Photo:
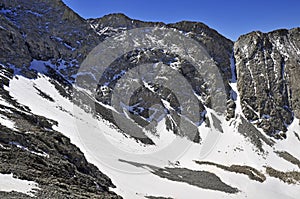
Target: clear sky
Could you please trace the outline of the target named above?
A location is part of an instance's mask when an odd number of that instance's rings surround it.
[[[123,13],[131,18],[147,21],[161,21],[166,23],[177,22],[183,20],[197,21],[202,22],[232,40],[236,40],[241,35],[255,30],[259,30],[266,32],[281,28],[287,28],[300,27],[300,0],[236,0],[232,1],[228,0],[210,0],[206,1],[196,0],[63,0],[67,5],[84,18],[95,18],[112,13]]]

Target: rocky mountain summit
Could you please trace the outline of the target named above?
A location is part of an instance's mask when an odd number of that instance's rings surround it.
[[[131,19],[123,14],[111,14],[95,19],[84,19],[69,8],[60,0],[1,0],[0,5],[0,178],[2,174],[13,174],[14,178],[36,182],[39,186],[32,191],[37,198],[134,198],[178,198],[187,197],[186,192],[193,194],[208,194],[208,199],[216,196],[202,191],[208,189],[220,197],[251,197],[252,191],[263,185],[269,196],[291,196],[299,190],[299,156],[300,129],[299,125],[300,111],[300,29],[278,30],[269,33],[253,32],[242,36],[234,43],[203,23],[186,21],[169,24],[158,22],[147,22]],[[164,42],[156,37],[144,36],[162,46],[157,48],[149,47],[137,48],[120,55],[108,65],[101,65],[93,55],[104,51],[102,44],[111,49],[119,47],[128,34],[140,29],[145,32],[170,30],[172,34],[179,35],[199,47],[204,54],[196,64],[182,55],[186,52],[192,52],[193,48],[184,43],[186,49],[171,48],[167,50],[162,48]],[[11,192],[3,191],[0,184],[0,198],[32,198],[30,194],[15,190]],[[274,186],[282,186],[291,191],[285,195],[271,194],[265,181]],[[225,109],[220,111],[214,104],[214,100],[223,101]],[[206,79],[221,80],[223,87],[217,87]],[[118,92],[120,99],[130,94],[127,105],[113,95]],[[171,80],[172,84],[158,84],[158,79]],[[202,158],[208,156],[209,161],[203,161],[195,152],[201,151]],[[245,179],[256,181],[247,188]],[[216,70],[220,76],[204,73]],[[133,85],[138,85],[133,93],[128,92]],[[137,46],[143,46],[143,42],[135,40]],[[174,187],[168,192],[169,180]],[[184,87],[183,78],[191,87]],[[146,156],[148,151],[154,150],[153,155]],[[203,74],[197,65],[204,66]],[[231,172],[230,177],[226,176],[223,172]],[[145,171],[149,175],[139,175]],[[296,184],[291,189],[288,184]],[[205,141],[211,136],[214,140]],[[186,156],[181,151],[188,151]]]

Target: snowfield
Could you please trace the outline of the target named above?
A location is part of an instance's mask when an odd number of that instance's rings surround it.
[[[204,144],[193,143],[185,138],[176,137],[173,133],[167,131],[164,125],[164,119],[158,124],[159,136],[152,136],[156,146],[147,146],[120,133],[104,120],[97,118],[86,112],[61,95],[49,81],[50,79],[42,74],[36,79],[28,79],[21,76],[15,76],[10,82],[10,87],[5,87],[18,102],[29,107],[33,113],[58,121],[58,126],[54,126],[55,129],[71,139],[72,143],[79,147],[86,157],[88,161],[96,165],[100,170],[111,178],[116,187],[113,191],[125,198],[132,199],[144,198],[148,196],[197,199],[202,198],[244,198],[253,199],[258,197],[265,198],[296,198],[300,192],[300,186],[287,184],[266,174],[265,166],[270,166],[281,171],[300,170],[297,166],[279,157],[274,151],[287,151],[295,157],[300,158],[300,150],[296,146],[300,144],[293,132],[300,133],[299,120],[295,120],[289,128],[287,139],[276,143],[273,147],[263,143],[264,154],[258,153],[256,148],[244,136],[237,132],[237,127],[243,115],[240,106],[236,107],[237,117],[226,122],[225,117],[219,116],[224,133],[220,133],[212,148],[207,149],[205,142],[212,133],[210,128],[203,126],[199,127]],[[140,167],[120,160],[150,165],[158,167],[183,168],[196,171],[206,171],[216,174],[224,183],[240,191],[234,194],[202,188],[183,182],[173,181],[169,179],[160,177],[154,174],[152,169],[146,166]],[[265,182],[250,180],[248,176],[223,170],[214,166],[197,164],[193,160],[207,161],[229,166],[234,164],[252,166],[267,176]],[[17,189],[18,184],[14,183],[16,187],[9,187],[5,190],[18,190],[24,193],[32,189],[32,185]],[[42,97],[34,87],[38,88],[55,100],[53,102]],[[2,117],[0,122],[13,129],[13,124]],[[0,189],[4,189],[1,183],[3,183],[4,175],[0,175]],[[232,86],[237,93],[235,82]],[[15,180],[10,175],[9,180]],[[209,114],[214,112],[209,110]]]

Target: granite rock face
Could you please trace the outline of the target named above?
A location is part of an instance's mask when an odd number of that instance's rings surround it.
[[[278,30],[268,33],[254,32],[241,36],[235,44],[234,49],[238,82],[238,89],[240,93],[243,112],[248,120],[255,122],[257,126],[262,128],[267,134],[279,137],[285,137],[284,133],[280,135],[280,132],[285,132],[288,125],[292,123],[295,115],[298,119],[300,115],[300,104],[299,100],[300,94],[299,85],[300,69],[299,65],[300,61],[300,29],[296,28],[289,30]]]

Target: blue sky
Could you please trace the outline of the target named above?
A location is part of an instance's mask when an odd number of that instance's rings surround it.
[[[255,30],[259,30],[266,32],[281,28],[287,28],[300,27],[300,0],[247,0],[232,1],[212,0],[207,1],[195,0],[108,0],[63,0],[66,4],[84,18],[93,18],[100,17],[107,14],[114,13],[123,13],[131,18],[148,21],[161,21],[166,23],[170,23],[185,20],[197,21],[202,22],[214,29],[228,38],[235,41],[241,35]]]

